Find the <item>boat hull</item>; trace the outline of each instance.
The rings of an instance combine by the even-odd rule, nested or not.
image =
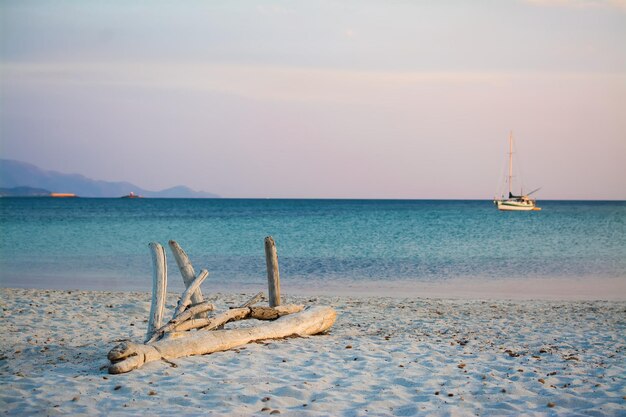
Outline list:
[[[514,201],[500,200],[496,200],[496,205],[498,210],[505,211],[531,211],[536,210],[534,211],[541,210],[532,202],[527,202],[529,203],[524,202]]]

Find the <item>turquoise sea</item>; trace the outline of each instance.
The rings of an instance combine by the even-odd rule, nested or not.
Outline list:
[[[273,200],[251,199],[94,199],[0,198],[0,286],[13,287],[149,290],[151,283],[151,261],[147,243],[154,241],[167,245],[169,239],[177,240],[189,255],[197,271],[204,267],[210,271],[209,285],[236,288],[265,282],[264,236],[272,235],[276,239],[282,282],[314,286],[385,282],[440,282],[451,279],[476,279],[503,280],[531,278],[577,277],[589,280],[597,277],[626,278],[626,202],[572,201],[541,201],[541,212],[498,212],[490,201],[380,200]],[[174,261],[169,256],[170,282],[175,288],[181,286]]]

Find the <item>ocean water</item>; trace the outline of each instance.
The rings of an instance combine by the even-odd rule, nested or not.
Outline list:
[[[377,282],[442,282],[452,279],[510,280],[515,279],[573,277],[592,279],[599,277],[626,278],[626,202],[566,201],[542,201],[540,212],[498,212],[490,201],[362,200],[166,199],[90,199],[0,198],[0,285],[20,287],[149,290],[151,283],[151,261],[148,243],[154,241],[167,245],[169,239],[177,240],[190,256],[197,272],[204,267],[210,271],[209,285],[247,288],[265,282],[264,236],[272,235],[276,239],[282,281],[316,287],[364,282],[375,286]],[[182,286],[173,258],[168,251],[170,284],[177,288]]]

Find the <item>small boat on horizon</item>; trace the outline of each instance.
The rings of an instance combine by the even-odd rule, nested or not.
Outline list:
[[[535,199],[530,198],[530,195],[538,191],[540,188],[534,190],[528,194],[524,194],[522,189],[519,195],[513,195],[513,186],[512,182],[513,178],[513,136],[511,131],[509,138],[509,152],[508,175],[507,179],[508,187],[508,198],[503,195],[499,198],[494,198],[494,203],[499,210],[504,211],[538,211],[542,208],[537,207]]]
[[[123,196],[120,198],[143,198],[142,196],[138,195],[131,191],[128,195]]]

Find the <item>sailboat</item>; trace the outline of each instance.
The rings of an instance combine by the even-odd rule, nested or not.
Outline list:
[[[512,187],[513,171],[513,136],[511,131],[509,138],[509,155],[508,178],[508,199],[501,195],[500,199],[494,197],[494,203],[500,211],[537,211],[542,209],[537,207],[535,199],[530,198],[530,195],[539,190],[539,188],[527,194],[523,194],[522,190],[519,195],[514,195]]]

